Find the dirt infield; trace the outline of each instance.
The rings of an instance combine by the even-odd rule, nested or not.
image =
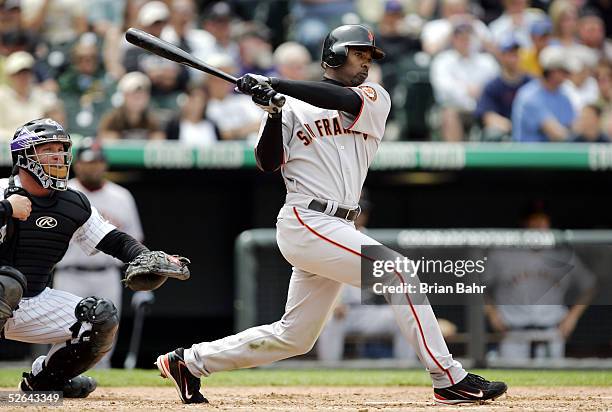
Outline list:
[[[455,407],[436,407],[433,402],[431,389],[420,387],[218,387],[206,388],[205,393],[211,402],[207,405],[184,405],[179,402],[175,390],[169,387],[157,388],[146,387],[140,388],[100,388],[86,400],[64,400],[63,410],[130,410],[134,409],[150,411],[189,410],[205,410],[218,411],[231,410],[254,411],[318,411],[325,410],[376,411],[423,410],[433,408],[440,410],[458,409],[462,411],[501,411],[534,410],[541,411],[612,410],[612,387],[519,387],[511,388],[508,394],[498,400],[482,405]],[[57,410],[57,408],[29,408],[33,410]]]

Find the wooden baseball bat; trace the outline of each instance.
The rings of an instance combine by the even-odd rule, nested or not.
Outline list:
[[[209,65],[176,46],[155,36],[138,29],[133,28],[129,28],[125,35],[127,41],[137,46],[162,57],[193,68],[220,78],[229,82],[236,84],[237,78],[216,68]],[[278,93],[272,97],[272,103],[278,107],[282,107],[287,99],[282,95]]]

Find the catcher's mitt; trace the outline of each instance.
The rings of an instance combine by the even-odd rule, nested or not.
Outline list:
[[[158,288],[169,278],[175,278],[181,280],[186,280],[191,276],[187,265],[191,262],[187,258],[175,255],[169,255],[162,251],[149,251],[143,253],[138,256],[128,265],[123,282],[126,286],[135,291],[141,291],[154,290]]]

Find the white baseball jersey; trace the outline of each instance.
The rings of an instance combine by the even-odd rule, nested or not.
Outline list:
[[[321,199],[334,200],[344,205],[356,207],[367,172],[384,134],[386,120],[390,111],[391,101],[388,92],[376,83],[365,83],[359,86],[350,88],[358,93],[362,100],[362,107],[358,116],[335,110],[322,109],[288,96],[282,111],[283,142],[285,157],[281,170],[288,193],[300,193]]]
[[[365,256],[361,252],[363,245],[380,245],[377,241],[358,231],[353,223],[333,215],[338,206],[357,207],[363,182],[384,133],[385,125],[390,108],[390,95],[380,86],[372,82],[351,88],[363,99],[360,114],[355,117],[336,110],[325,110],[289,97],[282,111],[284,163],[281,169],[288,193],[286,201],[277,218],[277,243],[280,251],[293,268],[284,316],[280,320],[271,324],[254,327],[233,335],[214,341],[195,344],[185,351],[185,362],[191,373],[197,376],[207,376],[214,372],[258,366],[308,352],[320,334],[336,302],[343,283],[359,287],[361,283],[361,261]],[[407,342],[411,344],[419,358],[430,374],[434,387],[445,388],[462,380],[468,374],[449,352],[432,309],[428,304],[413,305],[410,296],[398,294],[392,308],[397,324]],[[308,206],[314,197],[327,201],[326,213],[309,210]],[[383,282],[390,285],[398,284],[401,277],[386,276]],[[418,278],[407,279],[412,283]]]

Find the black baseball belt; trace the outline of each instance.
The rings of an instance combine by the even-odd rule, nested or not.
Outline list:
[[[332,216],[338,217],[350,221],[354,221],[359,215],[361,211],[359,205],[357,208],[351,209],[344,208],[338,207],[336,211]],[[328,201],[323,201],[315,199],[310,202],[307,209],[313,210],[319,212],[325,213],[328,207]]]

